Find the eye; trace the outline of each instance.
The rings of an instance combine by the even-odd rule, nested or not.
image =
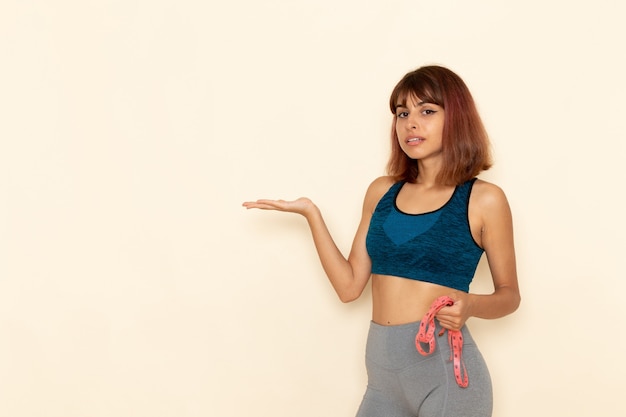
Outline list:
[[[404,118],[408,117],[408,112],[404,111],[401,111],[397,113],[397,117],[400,118]]]
[[[436,113],[436,110],[428,109],[424,109],[422,112],[422,114],[426,115],[430,115]]]

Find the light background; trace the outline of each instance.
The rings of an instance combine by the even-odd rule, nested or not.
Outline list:
[[[2,169],[0,207],[0,417],[354,416],[365,388],[364,347],[370,312],[370,292],[347,306],[338,302],[319,265],[304,221],[294,215],[244,210],[240,203],[250,199],[310,197],[320,206],[339,246],[347,253],[358,221],[363,194],[369,183],[385,171],[390,119],[386,99],[400,76],[422,64],[444,64],[460,74],[472,90],[492,139],[496,166],[482,177],[504,188],[514,211],[522,303],[516,314],[497,321],[469,321],[493,374],[496,417],[626,415],[623,378],[626,373],[624,325],[624,244],[625,81],[623,7],[621,1],[445,1],[283,0],[224,2],[192,0],[83,1],[3,0],[0,9],[0,165]],[[488,269],[481,262],[472,291],[490,291]]]

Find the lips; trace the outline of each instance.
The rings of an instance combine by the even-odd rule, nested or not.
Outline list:
[[[422,143],[425,139],[421,137],[411,137],[406,139],[406,143],[410,145],[416,145]]]

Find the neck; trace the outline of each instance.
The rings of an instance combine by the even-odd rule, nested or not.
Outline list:
[[[418,174],[416,180],[417,183],[430,187],[437,186],[438,184],[436,180],[439,173],[441,164],[440,160],[436,161],[428,160],[430,161],[419,160],[417,161],[418,169]]]

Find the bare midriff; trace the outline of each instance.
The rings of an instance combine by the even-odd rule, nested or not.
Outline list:
[[[381,325],[399,325],[419,321],[429,309],[433,301],[442,295],[448,295],[456,290],[440,285],[400,277],[381,275],[372,275],[373,321]]]

